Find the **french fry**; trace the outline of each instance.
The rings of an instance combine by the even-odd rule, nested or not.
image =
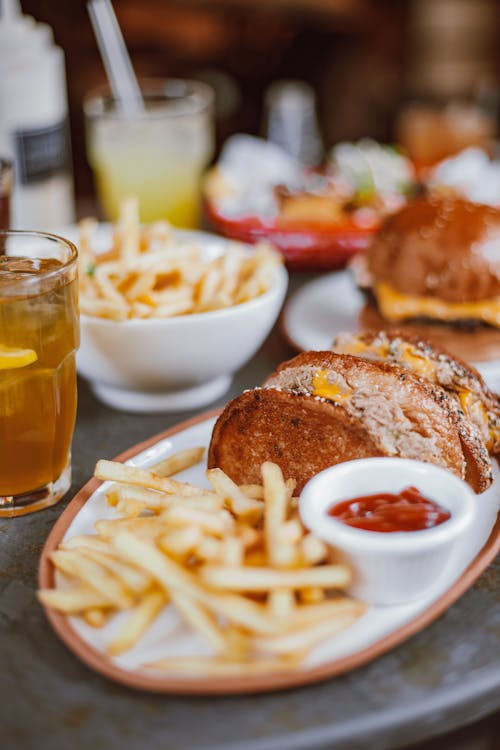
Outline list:
[[[111,274],[115,271],[116,267],[114,263],[104,263],[97,267],[94,273],[94,276],[96,284],[100,293],[105,300],[112,302],[125,313],[126,309],[126,302],[122,294],[120,293],[111,279]]]
[[[128,590],[134,594],[140,594],[146,591],[150,587],[151,581],[151,577],[146,574],[135,566],[129,564],[106,551],[106,552],[88,547],[81,547],[80,554],[87,558],[96,562],[122,582]]]
[[[296,667],[318,642],[333,636],[363,614],[365,606],[340,592],[350,583],[351,571],[346,565],[336,562],[329,547],[303,527],[296,506],[294,480],[285,481],[278,466],[266,461],[262,466],[262,485],[237,485],[223,472],[215,468],[206,473],[213,489],[207,491],[169,477],[201,460],[202,449],[196,448],[179,452],[147,470],[110,461],[99,461],[95,475],[112,483],[106,491],[107,501],[118,517],[95,522],[96,534],[78,534],[64,541],[51,555],[52,563],[69,579],[63,588],[38,592],[40,603],[66,614],[79,615],[92,627],[102,627],[117,612],[126,611],[106,650],[115,657],[134,647],[167,604],[176,608],[189,629],[199,634],[215,653],[211,658],[189,656],[159,660],[145,667],[179,674],[238,675],[275,671]],[[233,271],[231,264],[219,264],[230,275]]]
[[[300,543],[300,550],[301,556],[304,562],[309,565],[314,565],[326,560],[328,554],[328,550],[325,543],[313,534],[309,533],[303,537]]]
[[[346,565],[326,565],[317,567],[291,570],[266,568],[255,568],[207,565],[200,570],[201,579],[208,585],[219,590],[225,590],[254,592],[285,588],[296,590],[312,586],[331,589],[346,587],[350,582],[350,572]]]
[[[282,522],[276,532],[276,535],[280,544],[291,545],[299,544],[303,536],[303,529],[298,519],[294,519]]]
[[[223,547],[222,552],[223,564],[230,566],[240,567],[243,563],[244,555],[244,550],[243,541],[239,538],[235,536],[229,536],[224,539],[222,543]]]
[[[110,602],[120,609],[126,609],[133,604],[133,597],[127,592],[123,583],[114,576],[110,574],[98,563],[80,554],[75,550],[56,550],[50,554],[51,563],[62,572],[79,580],[102,594]]]
[[[239,304],[265,292],[272,286],[274,269],[283,259],[270,245],[250,252],[238,243],[231,243],[223,253],[215,257],[203,251],[191,241],[179,237],[166,222],[159,222],[140,228],[137,198],[131,196],[123,202],[111,249],[106,252],[94,252],[93,245],[97,222],[93,219],[85,219],[80,224],[80,306],[85,314],[117,320],[136,317],[143,318],[156,318],[204,312]]]
[[[149,490],[138,486],[120,485],[113,485],[107,495],[108,504],[116,506],[119,500],[132,501],[141,505],[143,509],[160,512],[177,504],[182,506],[204,510],[216,510],[223,507],[223,499],[212,493],[200,491],[199,495],[193,495],[188,497],[174,494],[167,494],[153,490]]]
[[[287,488],[284,482],[282,473],[280,469],[277,465],[270,462],[265,462],[262,466],[262,473],[265,502],[265,516],[264,523],[267,551],[271,564],[275,564],[276,554],[276,543],[280,530],[286,519],[288,495]]]
[[[244,525],[240,522],[237,522],[235,530],[245,549],[248,550],[257,546],[262,541],[262,533],[253,527],[252,526]]]
[[[213,537],[204,537],[196,547],[194,551],[198,559],[205,562],[222,562],[223,558],[223,551],[224,549],[222,541]]]
[[[182,591],[176,590],[171,593],[172,599],[175,604],[187,622],[197,632],[210,643],[216,653],[220,653],[225,654],[228,650],[228,644],[223,632],[212,614],[190,595]]]
[[[63,589],[44,589],[37,592],[38,600],[43,604],[66,614],[77,614],[84,611],[104,607],[110,607],[114,603],[106,595],[94,589],[87,586],[78,586],[78,587]]]
[[[324,590],[319,587],[306,587],[299,590],[298,594],[300,602],[304,604],[313,604],[318,603],[324,600],[325,596]]]
[[[263,510],[263,503],[259,501],[244,495],[239,488],[221,469],[216,468],[207,470],[206,474],[209,481],[216,493],[224,497],[230,510],[238,516],[242,517],[258,519],[262,514]]]
[[[233,517],[226,510],[221,510],[216,514],[205,510],[175,505],[164,511],[161,515],[161,519],[171,525],[176,526],[197,525],[206,532],[219,537],[223,537],[233,529],[235,524]]]
[[[145,505],[136,500],[120,498],[120,497],[113,498],[114,502],[110,502],[110,498],[112,497],[112,493],[108,493],[107,499],[109,504],[111,504],[115,506],[118,513],[127,518],[134,519],[140,516],[145,509]]]
[[[262,485],[252,484],[248,484],[246,485],[240,485],[239,488],[242,493],[247,497],[253,499],[260,500],[264,500],[264,493]]]
[[[150,471],[160,477],[169,476],[173,475],[187,469],[201,461],[205,451],[205,447],[200,447],[190,448],[180,451],[149,467]]]
[[[65,540],[60,544],[59,549],[70,549],[86,547],[104,552],[109,553],[111,548],[108,543],[98,537],[97,535],[76,535]]]
[[[98,520],[95,524],[96,531],[103,540],[110,540],[120,532],[129,530],[133,530],[136,535],[148,538],[153,538],[164,532],[164,529],[159,521],[158,517],[147,517],[135,519],[122,518],[112,519],[104,519]]]
[[[87,624],[95,628],[99,628],[103,627],[109,618],[109,612],[107,612],[102,609],[96,608],[91,609],[86,609],[83,613],[83,617]]]
[[[113,300],[104,299],[100,300],[90,299],[84,297],[80,299],[79,305],[81,313],[89,315],[118,321],[125,320],[127,316],[125,307],[120,303]]]
[[[143,297],[153,289],[156,277],[156,272],[144,270],[140,273],[136,273],[135,277],[130,274],[131,278],[127,279],[128,283],[127,287],[123,292],[125,299],[130,303]]]
[[[122,256],[125,262],[129,263],[134,260],[139,251],[140,240],[139,231],[139,210],[138,201],[135,196],[129,196],[122,202],[120,221],[118,230],[122,244]]]
[[[257,636],[254,640],[254,644],[261,652],[276,655],[282,655],[298,653],[306,654],[320,642],[344,629],[353,623],[359,617],[359,612],[346,612],[341,614],[337,614],[335,618],[321,620],[295,632],[265,638]]]
[[[340,595],[330,599],[308,605],[297,605],[287,626],[287,632],[297,631],[304,627],[323,621],[328,621],[335,618],[338,614],[351,614],[359,616],[366,611],[366,605],[360,601],[354,600],[344,595]]]
[[[126,620],[118,634],[107,646],[108,653],[112,655],[117,655],[131,649],[138,642],[166,604],[167,599],[163,591],[151,591],[145,595],[141,601],[130,611]]]
[[[175,529],[158,538],[158,544],[161,550],[175,559],[180,559],[195,552],[198,546],[202,542],[203,536],[200,526],[189,526],[181,528]]]
[[[276,464],[269,462],[263,462],[261,469],[263,484],[265,504],[264,526],[265,540],[268,559],[271,565],[281,568],[293,565],[296,555],[293,540],[284,539],[285,522],[289,497],[289,489],[285,483],[281,470]],[[293,590],[283,584],[279,589],[271,591],[269,595],[269,608],[273,615],[281,619],[288,617],[293,608],[295,603]]]
[[[191,485],[174,480],[167,477],[160,477],[151,472],[114,461],[104,460],[99,460],[96,466],[94,474],[98,479],[124,483],[132,485],[136,485],[150,489],[172,494],[176,494],[187,497],[199,494],[199,490]]]
[[[129,532],[124,531],[114,537],[113,543],[123,556],[149,572],[167,592],[171,594],[177,590],[188,594],[217,613],[224,616],[241,625],[262,633],[272,633],[276,631],[276,625],[266,614],[264,609],[258,604],[243,597],[231,594],[218,594],[210,592],[200,586],[192,574],[187,571],[172,560],[162,555],[160,551],[148,542],[138,538]]]

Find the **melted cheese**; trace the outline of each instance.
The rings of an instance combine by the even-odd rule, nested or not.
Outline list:
[[[472,391],[465,389],[458,391],[458,395],[462,409],[468,418],[473,422],[481,426],[484,435],[488,435],[488,439],[485,441],[487,449],[490,450],[498,439],[498,431],[494,427],[490,428],[488,414],[486,408]]]
[[[312,381],[313,391],[313,395],[321,397],[337,403],[341,402],[349,398],[352,392],[352,389],[343,390],[337,385],[328,381],[328,370],[318,370],[313,377]]]
[[[431,361],[417,350],[414,346],[405,343],[401,343],[398,348],[398,356],[394,361],[407,365],[413,372],[436,383],[436,367]],[[354,338],[335,350],[339,352],[354,355],[360,355],[369,358],[369,354],[374,358],[386,361],[392,359],[388,344],[384,344],[366,343],[359,339]]]
[[[416,348],[408,344],[402,344],[400,347],[400,360],[405,364],[414,372],[418,375],[427,379],[433,382],[437,382],[436,373],[436,366],[430,359],[419,353]]]
[[[373,355],[373,358],[380,359],[385,359],[388,355],[389,348],[387,344],[382,344],[366,343],[360,339],[356,338],[353,336],[341,344],[335,347],[334,351],[343,354],[347,354],[355,356],[360,355]]]
[[[380,283],[375,285],[373,290],[382,316],[391,321],[398,321],[418,317],[426,317],[445,321],[464,320],[475,319],[500,328],[500,297],[477,302],[453,303],[429,297],[401,294],[385,283]]]

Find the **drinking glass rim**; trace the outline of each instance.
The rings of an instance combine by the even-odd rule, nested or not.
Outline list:
[[[116,101],[108,84],[101,85],[90,90],[84,97],[83,106],[84,114],[89,120],[99,118],[111,120],[120,120],[161,119],[165,117],[185,117],[201,113],[209,109],[213,106],[215,95],[213,88],[204,82],[193,79],[173,78],[143,78],[138,80],[141,92],[146,102],[150,99],[164,100],[164,104],[173,103],[178,99],[189,103],[189,107],[179,111],[163,109],[155,111],[148,108],[132,117],[116,108]],[[184,86],[186,94],[175,94],[175,87]],[[169,85],[174,90],[169,94],[168,89]],[[106,109],[111,104],[113,108]]]
[[[23,284],[32,280],[47,279],[58,275],[72,266],[76,264],[78,256],[77,247],[72,241],[53,233],[36,230],[0,230],[0,240],[9,236],[24,237],[37,237],[50,240],[66,246],[70,252],[69,258],[65,261],[61,261],[61,265],[57,268],[36,274],[36,276],[28,276],[19,283]],[[21,257],[32,258],[37,256],[29,256],[21,254],[20,256],[11,256],[14,257]]]

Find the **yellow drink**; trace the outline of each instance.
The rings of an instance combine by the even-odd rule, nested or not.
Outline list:
[[[163,219],[179,227],[194,228],[199,224],[200,171],[197,164],[192,165],[175,158],[164,161],[152,158],[144,159],[144,154],[140,155],[126,150],[122,154],[118,150],[108,149],[107,153],[95,156],[92,162],[98,195],[106,217],[111,221],[116,222],[120,214],[120,207],[126,195],[137,195],[141,222],[148,223]]]
[[[51,504],[62,495],[54,495],[53,486],[66,473],[68,486],[70,449],[76,414],[76,377],[75,354],[78,344],[77,282],[75,268],[70,274],[61,261],[52,258],[38,259],[5,256],[0,259],[0,515],[18,515],[34,508],[28,504],[34,501],[39,508]],[[10,505],[14,497],[17,510]]]
[[[121,112],[113,100],[105,96],[90,96],[86,103],[88,160],[94,172],[98,197],[107,219],[114,222],[118,219],[121,204],[128,195],[138,196],[141,221],[145,223],[160,220],[166,220],[177,226],[192,228],[198,226],[201,176],[213,153],[212,91],[206,86],[196,82],[170,80],[151,82],[144,90],[144,111],[132,115]]]

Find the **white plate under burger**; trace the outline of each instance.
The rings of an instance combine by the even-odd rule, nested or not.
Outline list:
[[[354,333],[359,332],[358,317],[366,301],[365,297],[356,286],[352,272],[345,270],[324,275],[302,286],[289,298],[282,315],[282,330],[289,342],[297,349],[302,351],[317,350],[329,350],[335,336],[342,332]],[[500,358],[488,361],[475,361],[470,363],[482,374],[491,390],[500,391]]]

